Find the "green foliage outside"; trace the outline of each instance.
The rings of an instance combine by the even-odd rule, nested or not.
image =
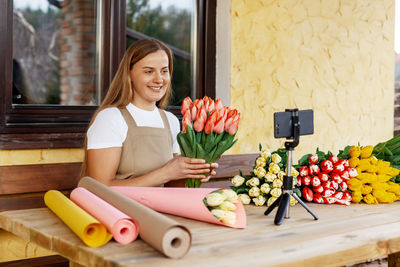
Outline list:
[[[169,45],[173,46],[189,53],[191,49],[191,13],[187,10],[170,7],[165,10],[160,6],[154,7],[150,7],[149,0],[128,0],[126,6],[126,27],[157,39]],[[178,57],[174,55],[174,69],[172,82],[173,94],[170,105],[175,106],[180,106],[183,99],[190,94],[192,86],[191,80],[193,75],[191,67],[191,62]],[[134,40],[127,38],[127,47],[132,44]]]

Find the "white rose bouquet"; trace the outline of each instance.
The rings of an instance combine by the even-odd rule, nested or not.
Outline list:
[[[287,158],[286,149],[282,148],[272,152],[270,152],[259,145],[260,154],[255,161],[252,171],[249,176],[244,176],[241,170],[239,170],[239,175],[234,176],[231,180],[232,185],[231,188],[237,193],[239,198],[243,204],[249,204],[252,202],[257,206],[261,206],[265,205],[269,206],[282,194],[283,176],[285,175]],[[299,174],[296,169],[292,168],[291,175],[295,178],[294,185],[297,183],[296,178]],[[294,206],[297,202],[292,196],[290,199],[290,205]],[[294,187],[294,192],[301,198],[301,191]]]

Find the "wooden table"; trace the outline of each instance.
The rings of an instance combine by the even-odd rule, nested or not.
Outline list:
[[[176,260],[167,258],[139,239],[128,245],[121,245],[113,241],[99,248],[88,248],[47,208],[0,212],[0,227],[14,234],[68,258],[74,264],[89,266],[202,266],[210,265],[221,266],[338,266],[392,254],[391,258],[397,261],[400,250],[400,202],[390,204],[370,205],[362,204],[353,204],[349,206],[312,204],[308,205],[320,216],[317,222],[299,205],[290,208],[291,219],[285,219],[281,226],[275,226],[273,222],[275,211],[270,216],[264,216],[265,207],[246,206],[248,225],[246,229],[239,230],[172,216],[171,217],[185,224],[191,230],[193,239],[192,246],[188,254],[181,259]]]

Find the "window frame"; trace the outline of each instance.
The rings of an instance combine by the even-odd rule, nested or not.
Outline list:
[[[13,27],[13,0],[0,1],[0,149],[64,148],[82,147],[89,121],[98,106],[76,106],[12,104],[12,54],[13,45],[12,41]],[[102,63],[101,70],[102,74],[101,83],[101,99],[103,99],[125,51],[126,33],[125,26],[126,1],[102,0],[102,19],[101,23],[102,31]],[[206,95],[215,98],[215,34],[216,0],[197,0],[198,13],[197,44],[198,48],[196,57],[198,62],[196,77],[196,98]],[[168,107],[168,110],[180,117],[179,107]]]

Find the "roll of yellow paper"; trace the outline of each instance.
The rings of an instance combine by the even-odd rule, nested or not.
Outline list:
[[[47,207],[51,210],[74,232],[87,246],[94,247],[98,247],[103,245],[107,243],[113,236],[109,233],[108,233],[104,225],[103,225],[98,221],[70,200],[64,195],[60,192],[56,190],[49,190],[44,196],[44,201]]]

